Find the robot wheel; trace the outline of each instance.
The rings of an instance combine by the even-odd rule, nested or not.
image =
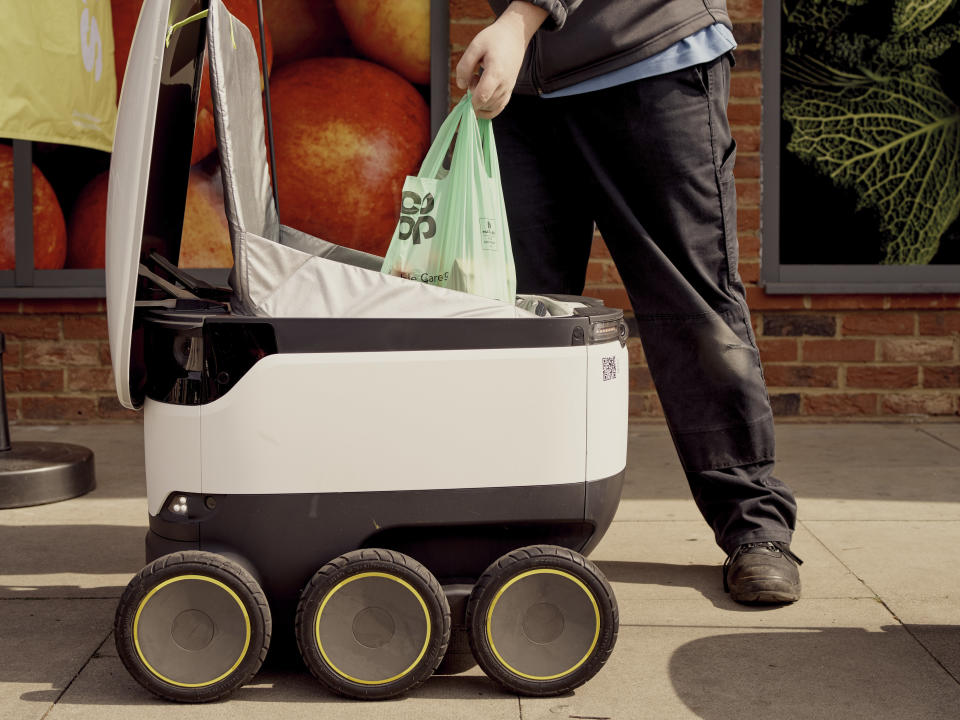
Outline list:
[[[115,621],[115,641],[120,658],[132,676],[149,691],[163,698],[181,702],[206,702],[224,697],[252,678],[260,667],[268,651],[272,626],[269,606],[257,581],[240,565],[222,556],[207,552],[185,551],[162,556],[145,568],[127,584],[118,606]]]
[[[591,562],[576,552],[556,546],[530,546],[510,552],[491,564],[476,584],[468,602],[466,619],[472,650],[481,668],[511,691],[524,695],[545,696],[562,694],[585,683],[601,669],[615,646],[619,623],[616,599],[602,572]]]
[[[383,699],[401,694],[420,684],[432,674],[443,657],[450,637],[450,611],[446,597],[434,576],[418,562],[402,553],[380,549],[362,549],[347,553],[329,562],[316,573],[302,592],[296,616],[296,633],[301,655],[314,676],[332,692],[358,699]]]

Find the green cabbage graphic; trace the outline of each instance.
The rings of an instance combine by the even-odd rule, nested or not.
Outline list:
[[[960,23],[952,17],[955,0],[895,0],[887,5],[887,29],[884,35],[863,31],[877,25],[878,3],[861,0],[803,0],[784,4],[784,17],[789,31],[782,71],[789,80],[782,98],[782,115],[792,128],[786,148],[839,187],[852,189],[857,197],[857,209],[871,209],[881,231],[885,264],[926,264],[933,258],[945,233],[960,215],[960,109],[945,85],[943,75],[931,64],[960,42]],[[862,22],[859,13],[870,13],[870,22]]]

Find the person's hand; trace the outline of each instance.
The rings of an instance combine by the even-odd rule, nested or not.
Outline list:
[[[495,117],[506,107],[518,77],[527,45],[535,32],[548,16],[547,11],[522,0],[515,0],[495,22],[476,35],[467,48],[456,68],[456,80],[459,88],[473,91],[472,103],[479,117],[489,119]],[[482,68],[482,74],[478,74],[478,68]]]

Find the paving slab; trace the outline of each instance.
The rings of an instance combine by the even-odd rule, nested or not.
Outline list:
[[[938,424],[936,425],[927,425],[922,428],[923,431],[939,439],[960,452],[960,424]]]
[[[611,661],[592,681],[565,698],[521,699],[523,720],[553,720],[557,718],[605,718],[621,720],[692,717],[721,720],[764,717],[805,718],[912,718],[928,720],[954,718],[960,703],[960,687],[902,627],[888,623],[889,616],[878,611],[871,600],[831,602],[829,611],[818,601],[829,625],[791,628],[648,626],[623,628]]]
[[[127,720],[134,716],[139,720],[174,720],[181,718],[206,720],[278,717],[287,720],[326,718],[341,720],[447,720],[451,718],[472,717],[493,720],[519,720],[519,703],[516,696],[506,693],[477,670],[460,676],[433,677],[418,689],[399,699],[379,702],[362,702],[344,699],[330,694],[305,670],[262,671],[248,684],[231,695],[228,701],[192,706],[178,705],[154,698],[132,679],[115,656],[93,658],[46,718],[50,720],[65,720],[69,718],[96,718],[100,720]]]
[[[645,623],[642,614],[645,602],[656,601],[671,603],[686,599],[699,599],[703,601],[698,617],[714,617],[717,613],[743,609],[722,590],[722,573],[723,553],[715,546],[711,530],[702,522],[623,522],[614,524],[591,556],[611,582],[619,604],[622,623]],[[796,534],[793,549],[806,561],[801,570],[804,598],[854,598],[873,597],[873,593],[801,525]]]
[[[827,466],[849,466],[864,467],[890,465],[908,469],[916,467],[957,467],[957,449],[951,447],[929,434],[925,427],[901,424],[788,425],[780,424],[777,429],[777,459],[784,478],[799,469]],[[836,488],[841,497],[844,488]]]
[[[1,599],[0,607],[0,717],[21,720],[43,717],[108,635],[113,621],[114,602],[103,600],[23,600]]]
[[[960,545],[960,521],[849,522],[811,521],[803,523],[847,568],[887,602],[893,603],[897,600],[953,600],[957,609],[957,620],[960,624],[960,562],[957,557],[957,549]]]
[[[956,680],[960,683],[960,613],[957,600],[953,598],[942,600],[916,600],[896,599],[890,603],[897,617],[907,629]]]

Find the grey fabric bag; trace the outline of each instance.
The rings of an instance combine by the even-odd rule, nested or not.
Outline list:
[[[261,99],[259,63],[250,31],[227,11],[221,0],[211,0],[208,19],[208,53],[215,123],[234,262],[229,282],[235,293],[232,306],[236,313],[272,317],[493,318],[535,317],[532,313],[509,304],[379,273],[383,259],[334,244],[280,224],[273,203],[267,162]]]

